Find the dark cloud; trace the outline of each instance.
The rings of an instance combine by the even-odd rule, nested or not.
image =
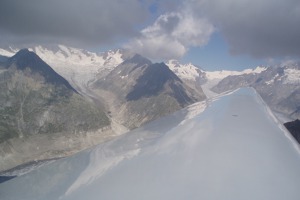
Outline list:
[[[141,35],[136,40],[132,40],[130,46],[140,52],[153,57],[179,57],[186,53],[191,46],[202,46],[206,44],[213,32],[209,27],[215,27],[222,34],[229,45],[231,54],[243,54],[250,55],[256,58],[267,58],[300,57],[300,0],[286,0],[282,1],[272,0],[185,0],[180,3],[176,0],[177,8],[164,4],[170,0],[163,0],[155,3],[159,6],[164,7],[167,12],[160,15],[154,23],[141,31]],[[165,48],[167,44],[171,48]],[[174,12],[169,10],[174,8]]]
[[[157,20],[157,26],[158,26],[162,29],[163,29],[164,32],[168,33],[172,33],[177,26],[178,26],[180,19],[181,18],[177,15],[169,15],[164,18],[161,18]]]
[[[219,30],[225,37],[230,46],[230,49],[233,54],[249,54],[255,57],[261,58],[287,56],[300,56],[300,0],[286,0],[282,1],[272,0],[193,0],[187,0],[186,3],[189,4],[193,11],[207,18],[215,25],[219,28]]]
[[[0,43],[12,43],[52,42],[72,44],[84,44],[88,45],[109,43],[119,38],[131,36],[135,34],[137,25],[143,21],[147,15],[147,8],[138,0],[84,0],[0,0],[0,32],[1,36]]]
[[[186,52],[190,46],[202,46],[206,44],[212,31],[211,27],[216,27],[221,32],[228,43],[233,54],[246,54],[261,58],[292,56],[300,56],[300,0],[186,0],[182,1],[176,0],[76,0],[0,0],[0,44],[49,43],[62,43],[72,45],[92,45],[111,44],[122,39],[131,39],[131,47],[158,53],[170,50],[171,54],[181,56]],[[147,27],[144,23],[149,14],[159,17],[153,24]],[[139,34],[137,28],[146,27]],[[171,48],[165,48],[168,43]],[[151,50],[153,46],[157,48]]]

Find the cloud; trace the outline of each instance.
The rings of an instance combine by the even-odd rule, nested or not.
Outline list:
[[[141,31],[141,35],[138,37],[130,41],[125,47],[130,48],[139,53],[149,58],[156,59],[161,59],[165,60],[175,58],[180,58],[188,51],[189,47],[196,46],[202,46],[206,44],[209,40],[210,36],[213,32],[214,28],[208,21],[203,18],[196,18],[192,13],[187,10],[184,10],[180,12],[171,12],[160,15],[152,25],[147,27]]]
[[[210,20],[210,22],[217,26],[220,32],[223,34],[229,45],[231,53],[236,54],[247,54],[259,58],[294,56],[300,56],[300,0],[286,0],[282,1],[266,0],[187,0],[186,3],[189,7],[193,9],[193,12],[206,17]]]
[[[151,25],[142,30],[140,36],[130,41],[127,46],[150,58],[160,59],[179,58],[185,54],[191,46],[203,46],[208,42],[210,37],[213,32],[217,31],[222,34],[229,46],[230,52],[234,55],[249,55],[256,58],[264,58],[300,57],[300,0],[294,0],[276,1],[272,0],[186,0],[181,2],[176,9],[173,5],[169,7],[161,1],[160,5],[169,12],[159,16],[157,20]],[[171,12],[172,8],[175,11]]]
[[[47,1],[43,0],[0,0],[0,32],[1,36],[0,43],[29,43],[33,42],[37,43],[42,41],[75,44],[73,43],[90,45],[97,44],[105,44],[111,42],[123,37],[130,37],[136,34],[137,25],[142,23],[148,13],[147,9],[140,0],[129,0],[125,1],[121,0],[83,0],[51,0]]]
[[[97,46],[114,44],[119,41],[130,40],[125,46],[130,48],[150,58],[159,59],[179,58],[187,52],[190,47],[207,45],[212,32],[219,31],[228,43],[232,54],[242,54],[251,55],[257,58],[300,57],[300,0],[292,0],[277,1],[271,0],[174,0],[113,0],[21,0],[0,0],[0,45],[43,43],[61,43],[73,46]],[[157,17],[153,24],[147,26],[141,31],[137,30],[148,21],[150,17]]]

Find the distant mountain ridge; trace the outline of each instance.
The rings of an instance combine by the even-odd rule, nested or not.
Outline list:
[[[38,73],[43,77],[44,77],[46,82],[53,84],[58,84],[63,85],[69,89],[70,89],[77,93],[77,91],[61,76],[57,73],[50,67],[41,59],[34,53],[30,51],[27,49],[22,49],[15,54],[15,55],[8,59],[7,66],[8,68],[12,65],[16,66],[18,70],[24,70],[29,69],[34,73]]]
[[[254,86],[270,106],[275,111],[280,115],[284,115],[292,119],[299,118],[299,106],[297,102],[299,98],[297,94],[300,76],[296,63],[287,63],[284,69],[278,66],[266,67],[257,67],[254,69],[248,69],[241,71],[228,71],[224,70],[218,71],[206,71],[192,64],[182,64],[175,60],[171,60],[165,63],[184,83],[194,90],[201,92],[205,91],[206,95],[211,96],[223,92],[236,89],[241,87]],[[109,74],[115,68],[125,60],[130,58],[136,54],[123,50],[119,50],[109,51],[105,53],[94,53],[79,49],[59,45],[50,48],[39,46],[30,48],[48,63],[52,63],[51,67],[70,82],[72,86],[82,93],[90,93],[90,87],[93,83]],[[279,97],[281,93],[275,94],[271,97],[266,94],[272,90],[271,88],[275,89],[285,90],[285,99]],[[5,49],[0,49],[0,55],[8,56],[15,52],[16,48],[9,48]],[[292,96],[293,102],[288,102],[288,96]],[[269,99],[279,99],[276,103]],[[283,77],[284,81],[276,81]],[[287,104],[293,104],[292,108],[288,106]],[[253,84],[253,81],[258,81],[257,83]],[[286,85],[282,87],[277,87],[280,85]],[[259,85],[258,80],[262,80]],[[279,69],[278,73],[274,72]]]
[[[125,61],[114,69],[105,77],[97,80],[93,85],[91,89],[95,91],[96,95],[110,104],[109,107],[116,119],[130,128],[138,127],[144,123],[173,112],[188,105],[206,98],[203,92],[196,91],[185,84],[163,63],[153,63],[149,60],[139,55],[136,55]]]
[[[285,122],[294,119],[300,118],[300,65],[296,62],[289,62],[281,65],[265,67],[257,67],[254,69],[246,69],[242,71],[212,71],[214,72],[205,71],[191,64],[181,64],[177,61],[172,60],[166,63],[174,73],[190,84],[199,85],[205,90],[206,95],[211,96],[243,87],[254,87],[266,102],[277,115],[281,121]]]
[[[102,77],[106,75],[113,69],[120,64],[126,59],[134,55],[133,53],[121,49],[111,50],[107,52],[100,53],[96,53],[80,49],[69,47],[62,45],[48,45],[44,46],[34,46],[27,49],[35,53],[48,64],[58,73],[66,79],[75,89],[84,93],[86,92],[88,85],[96,79],[96,77]],[[8,56],[12,56],[20,50],[17,48],[8,48],[6,49],[0,49],[0,55]]]
[[[262,97],[275,113],[278,117],[283,116],[282,121],[287,121],[283,118],[286,118],[294,120],[300,117],[300,67],[299,63],[291,63],[287,65],[282,65],[269,67],[265,70],[260,73],[254,74],[246,74],[231,76],[225,78],[212,88],[212,91],[219,93],[230,90],[233,90],[242,87],[254,87],[256,90]]]

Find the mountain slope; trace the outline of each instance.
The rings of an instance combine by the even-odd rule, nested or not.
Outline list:
[[[193,90],[186,85],[163,63],[158,63],[154,64],[147,59],[139,55],[135,55],[130,59],[128,59],[114,69],[105,77],[95,82],[93,89],[102,100],[103,102],[107,102],[113,118],[131,129],[139,126],[144,123],[173,112],[194,102],[205,99],[205,94]]]
[[[77,92],[66,80],[57,73],[34,53],[29,51],[28,49],[22,49],[13,56],[9,58],[7,64],[7,68],[14,66],[19,70],[28,70],[31,72],[36,73],[43,77],[47,83],[55,85],[62,85],[69,89],[74,90],[72,91]]]
[[[214,92],[221,93],[225,91],[237,89],[237,88],[250,86],[255,88],[262,97],[268,104],[274,112],[278,113],[278,115],[283,115],[291,119],[295,119],[300,118],[300,65],[296,63],[291,64],[279,66],[268,67],[265,71],[257,74],[247,74],[231,76],[226,77],[215,86],[212,89]]]
[[[96,53],[88,51],[81,49],[74,48],[61,45],[48,45],[46,46],[34,46],[28,49],[35,53],[48,64],[58,73],[62,76],[78,91],[84,95],[87,93],[88,94],[88,88],[90,83],[94,81],[96,77],[100,78],[106,75],[113,69],[127,58],[131,57],[131,53],[127,51],[119,49],[101,53]],[[5,49],[0,49],[0,55],[11,56],[17,52],[17,48],[9,48]]]
[[[226,70],[216,71],[206,71],[190,63],[188,64],[182,64],[175,60],[169,60],[166,64],[175,74],[187,84],[191,87],[197,90],[202,91],[204,92],[207,97],[213,97],[217,95],[217,94],[210,89],[214,87],[214,86],[218,84],[220,81],[229,76],[243,75],[246,74],[253,75],[258,74],[266,70],[266,68],[264,67],[258,67],[254,69],[246,69],[242,71],[230,71]]]
[[[1,158],[0,170],[4,170],[22,163],[34,160],[45,159],[64,156],[90,146],[96,144],[106,138],[109,131],[110,122],[104,111],[93,103],[77,93],[77,92],[68,82],[43,61],[34,53],[24,49],[0,65],[0,151]]]
[[[262,200],[268,199],[277,200],[287,199],[292,200],[298,200],[300,193],[298,188],[300,183],[300,174],[299,169],[300,159],[299,148],[289,135],[286,129],[279,125],[270,111],[254,90],[250,89],[244,89],[215,99],[207,105],[203,102],[191,106],[172,115],[150,123],[112,141],[100,145],[92,149],[45,166],[36,171],[0,184],[1,199],[5,200],[16,199],[30,200],[39,199],[60,199],[64,200],[71,199],[114,199],[152,199],[179,200],[185,199],[228,200],[251,199]]]
[[[172,60],[166,63],[172,71],[178,76],[181,77],[184,82],[190,85],[200,85],[207,97],[213,97],[221,93],[234,90],[243,87],[254,87],[280,119],[283,123],[290,120],[300,118],[300,81],[300,72],[299,63],[295,62],[287,62],[277,66],[263,67],[257,67],[254,69],[246,69],[242,71],[228,71],[224,70],[218,71],[204,71],[191,64],[182,65],[177,61]]]

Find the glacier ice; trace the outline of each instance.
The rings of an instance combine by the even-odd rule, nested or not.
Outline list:
[[[99,145],[91,149],[79,153],[71,157],[63,159],[42,167],[30,173],[0,184],[0,200],[19,199],[59,199],[64,200],[73,199],[140,200],[156,199],[183,200],[203,199],[208,200],[269,200],[285,199],[298,200],[300,195],[299,187],[300,183],[300,161],[299,146],[282,125],[280,125],[258,94],[253,89],[245,88],[219,97],[195,104],[172,115],[157,120],[108,142]]]

